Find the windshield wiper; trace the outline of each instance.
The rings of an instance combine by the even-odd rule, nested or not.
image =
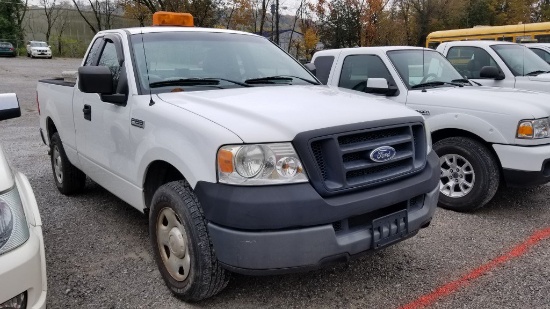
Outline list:
[[[447,84],[460,87],[464,87],[464,85],[457,83],[453,82],[435,81],[429,81],[431,82],[427,82],[411,86],[412,89],[420,88],[425,87],[435,86],[439,86]]]
[[[251,86],[240,82],[222,78],[187,78],[185,79],[179,79],[162,81],[150,83],[149,86],[152,88],[170,86],[218,86],[221,80],[229,82],[245,87],[251,87]],[[224,87],[218,87],[223,88]]]
[[[318,85],[319,83],[318,82],[303,78],[297,76],[285,75],[277,75],[279,76],[262,77],[245,80],[245,83],[250,84],[275,84],[275,81],[287,81],[291,82],[294,78],[299,79],[309,83],[312,84]]]
[[[474,81],[470,80],[466,78],[461,78],[463,79],[455,79],[450,82],[461,83],[463,83],[467,84],[474,83],[478,85],[479,86],[481,86],[481,84]]]
[[[535,71],[530,72],[526,74],[524,75],[526,76],[538,76],[540,74],[546,73],[550,73],[550,71],[537,70]]]

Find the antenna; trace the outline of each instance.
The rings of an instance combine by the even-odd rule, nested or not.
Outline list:
[[[152,96],[152,92],[151,90],[149,76],[148,67],[148,63],[146,53],[143,36],[143,32],[141,29],[141,33],[142,47],[144,51],[144,58],[146,67],[147,79],[147,83],[148,85],[150,98],[149,105],[150,106],[154,105],[155,103]]]

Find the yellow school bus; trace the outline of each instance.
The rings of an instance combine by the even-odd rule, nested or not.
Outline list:
[[[450,41],[467,40],[491,40],[506,41],[520,43],[536,42],[545,43],[550,43],[550,22],[537,23],[497,26],[477,26],[472,28],[448,30],[432,32],[427,36],[426,47],[435,49],[441,43]]]

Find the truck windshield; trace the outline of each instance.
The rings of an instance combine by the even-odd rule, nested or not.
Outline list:
[[[173,91],[183,91],[210,90],[253,86],[318,84],[317,80],[305,69],[291,57],[266,39],[255,36],[229,33],[199,32],[171,32],[136,34],[131,37],[137,72],[142,91],[158,93]]]
[[[48,45],[44,42],[31,42],[31,47],[47,47]]]
[[[413,49],[409,50],[404,50],[388,51],[388,56],[406,85],[410,89],[430,87],[439,87],[454,86],[471,85],[439,52],[419,49]]]
[[[515,76],[523,76],[536,75],[550,71],[550,64],[549,64],[538,56],[532,51],[526,47],[521,45],[508,44],[504,45],[493,45],[491,47],[502,59]]]

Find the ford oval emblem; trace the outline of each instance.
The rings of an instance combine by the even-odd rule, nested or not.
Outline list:
[[[370,152],[370,159],[376,162],[383,163],[381,162],[386,162],[392,159],[396,155],[396,151],[393,147],[389,146],[382,146],[375,149]]]

